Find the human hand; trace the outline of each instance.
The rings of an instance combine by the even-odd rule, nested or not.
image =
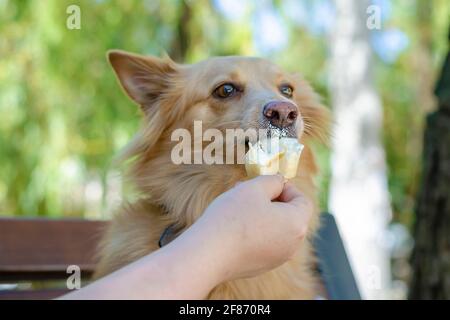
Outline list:
[[[209,248],[209,262],[213,261],[221,282],[233,279],[253,276],[272,269],[284,263],[294,255],[307,232],[309,222],[313,209],[312,203],[290,183],[285,183],[283,177],[279,175],[272,176],[262,176],[240,183],[214,200],[206,210],[201,218],[188,230],[186,235],[197,232],[203,240],[203,245]]]

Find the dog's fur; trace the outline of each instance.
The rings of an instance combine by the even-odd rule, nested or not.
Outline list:
[[[299,110],[299,116],[294,126],[290,129],[290,136],[296,136],[305,146],[301,158],[297,177],[291,181],[315,203],[316,212],[310,224],[307,240],[303,242],[294,258],[278,268],[256,277],[231,281],[217,286],[208,296],[212,299],[310,299],[316,295],[316,283],[313,271],[314,258],[311,249],[310,240],[318,226],[318,211],[313,177],[318,172],[309,143],[315,138],[325,141],[329,113],[320,105],[317,95],[301,76],[284,73],[276,66],[265,59],[241,57],[217,57],[192,65],[179,65],[168,58],[146,57],[119,51],[113,51],[108,54],[109,60],[124,90],[141,108],[144,118],[142,129],[121,155],[123,159],[133,159],[128,175],[142,196],[133,203],[124,203],[114,218],[103,239],[96,276],[103,276],[157,249],[160,236],[168,225],[174,224],[181,229],[188,227],[198,218],[215,197],[229,189],[239,181],[246,179],[244,165],[208,165],[204,164],[182,165],[173,164],[170,157],[174,144],[169,137],[175,128],[192,130],[193,120],[203,120],[203,129],[216,128],[223,131],[227,128],[260,128],[268,125],[261,116],[262,108],[267,102],[275,100],[288,100],[295,103]],[[224,82],[237,84],[241,90],[231,98],[219,99],[212,93],[217,86]],[[280,93],[279,86],[285,83],[293,87],[293,97],[289,99]]]

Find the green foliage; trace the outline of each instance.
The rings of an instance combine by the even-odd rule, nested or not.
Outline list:
[[[112,200],[122,193],[116,170],[110,164],[113,157],[138,128],[140,117],[138,109],[121,91],[105,58],[106,51],[115,47],[144,54],[160,55],[166,51],[178,61],[190,63],[215,55],[259,55],[253,44],[253,32],[250,21],[257,2],[250,2],[248,11],[241,19],[229,20],[223,17],[208,0],[183,1],[179,0],[157,1],[120,0],[114,1],[73,1],[63,0],[29,1],[0,0],[0,215],[88,216],[97,217],[110,213],[115,204]],[[416,35],[424,24],[417,23],[416,12],[409,9],[418,6],[410,1],[393,2],[394,12],[391,24],[405,30],[412,40],[410,47],[393,66],[377,62],[377,81],[385,108],[385,125],[384,138],[390,172],[389,181],[395,211],[400,219],[408,222],[418,182],[422,125],[425,110],[417,104],[415,54],[418,47]],[[268,57],[289,70],[303,73],[323,97],[326,105],[330,104],[327,88],[327,38],[312,35],[280,12],[288,28],[289,40],[286,47]],[[432,47],[432,72],[437,69],[445,44],[449,4],[444,0],[437,0],[432,3],[436,8],[428,27],[433,30]],[[329,150],[318,146],[319,160],[323,173],[317,182],[321,187],[321,205],[326,210],[329,173]],[[81,30],[69,30],[66,26],[66,9],[71,3],[81,6]],[[274,1],[274,10],[280,7],[281,1]]]
[[[423,140],[423,131],[426,114],[436,107],[433,92],[433,88],[447,50],[447,34],[450,12],[450,7],[448,1],[419,1],[412,5],[411,1],[404,0],[394,2],[392,17],[384,28],[397,27],[406,33],[409,39],[409,45],[407,49],[394,64],[388,65],[378,61],[376,65],[376,76],[377,84],[384,108],[384,120],[383,135],[389,173],[389,188],[395,220],[411,226],[414,218],[412,214],[420,181]]]

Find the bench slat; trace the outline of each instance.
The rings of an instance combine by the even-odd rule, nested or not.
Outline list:
[[[66,289],[43,289],[41,290],[35,290],[21,291],[23,290],[0,291],[0,300],[42,300],[53,299],[62,296],[70,291]]]
[[[0,218],[0,282],[18,280],[63,279],[67,277],[66,269],[70,265],[79,265],[83,276],[88,276],[93,272],[95,265],[95,251],[102,231],[108,223],[104,221],[94,221],[75,219],[54,220],[35,218],[30,219]]]

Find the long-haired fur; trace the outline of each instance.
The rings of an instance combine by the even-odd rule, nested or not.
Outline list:
[[[174,224],[179,231],[195,222],[209,204],[219,195],[246,178],[244,165],[215,165],[197,164],[175,165],[170,157],[175,142],[171,141],[171,134],[175,128],[192,129],[193,120],[203,120],[204,129],[211,127],[222,129],[242,126],[245,119],[247,125],[257,124],[255,116],[259,109],[243,111],[239,104],[250,104],[244,98],[227,109],[215,106],[218,102],[209,99],[206,84],[213,82],[213,75],[227,69],[227,65],[238,71],[243,70],[245,74],[263,72],[269,64],[266,60],[234,57],[211,59],[193,66],[180,65],[167,58],[144,57],[119,51],[111,51],[108,56],[122,86],[126,92],[141,108],[143,116],[142,128],[119,156],[119,160],[130,162],[126,176],[135,186],[139,192],[139,199],[132,203],[124,202],[114,216],[102,242],[96,277],[103,276],[149,253],[158,249],[158,239],[167,226]],[[299,137],[305,148],[302,154],[297,177],[291,181],[316,204],[316,213],[309,227],[309,235],[299,248],[295,257],[283,265],[267,273],[252,278],[235,280],[218,285],[208,296],[212,299],[312,299],[316,294],[317,285],[313,271],[314,261],[310,240],[318,225],[318,212],[316,198],[316,188],[313,181],[317,168],[309,145],[312,139],[325,140],[329,117],[312,88],[300,76],[289,76],[299,89],[294,98],[304,122],[304,130]],[[247,82],[262,78],[266,74],[257,74]],[[255,93],[251,101],[258,101],[262,93]],[[252,72],[245,73],[246,67],[254,65]],[[238,77],[234,72],[232,77]]]

